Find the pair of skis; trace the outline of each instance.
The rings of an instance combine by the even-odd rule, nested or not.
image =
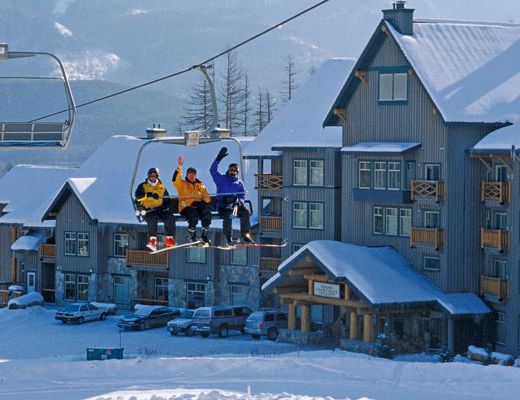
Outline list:
[[[176,245],[175,246],[162,248],[149,253],[152,254],[156,254],[167,251],[182,248],[198,247],[207,248],[213,248],[221,250],[228,250],[228,251],[237,249],[242,248],[265,247],[269,247],[280,248],[287,246],[287,240],[280,244],[253,243],[236,243],[229,245],[222,246],[206,243],[201,240],[196,240],[198,241],[189,242]]]

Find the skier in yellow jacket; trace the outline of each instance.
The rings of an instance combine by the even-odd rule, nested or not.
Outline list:
[[[187,169],[185,179],[182,179],[182,167],[184,163],[183,156],[178,156],[178,166],[173,175],[172,180],[179,196],[179,211],[181,215],[185,217],[188,224],[188,232],[191,241],[196,241],[196,226],[199,219],[201,220],[202,230],[200,238],[204,243],[209,243],[208,234],[209,227],[211,223],[211,214],[210,205],[211,199],[205,186],[196,177],[197,172],[195,168],[191,167]]]
[[[166,236],[164,243],[165,247],[173,247],[175,244],[175,217],[169,208],[170,200],[167,198],[169,195],[167,190],[159,178],[159,172],[158,168],[150,168],[147,175],[147,179],[138,186],[135,193],[135,197],[138,204],[146,210],[145,220],[148,228],[149,240],[146,247],[152,251],[157,251],[157,241],[158,223],[159,219],[163,221],[165,226]],[[164,196],[168,199],[163,199]]]

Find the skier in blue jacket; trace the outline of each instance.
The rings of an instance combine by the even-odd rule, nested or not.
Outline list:
[[[238,176],[239,172],[238,164],[234,163],[229,164],[227,172],[223,175],[218,171],[218,167],[221,160],[228,155],[226,147],[222,147],[210,168],[211,175],[216,185],[217,191],[217,208],[220,216],[223,220],[223,231],[225,239],[228,245],[233,244],[232,233],[232,227],[231,216],[236,206],[236,215],[240,220],[240,228],[243,241],[247,243],[254,243],[250,230],[250,211],[244,206],[245,194],[245,190],[243,182]]]

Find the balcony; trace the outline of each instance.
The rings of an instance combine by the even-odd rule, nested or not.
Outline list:
[[[510,191],[511,187],[508,182],[499,182],[481,181],[481,201],[497,201],[501,204],[509,201],[510,197]]]
[[[149,251],[139,250],[126,250],[126,259],[127,265],[136,265],[153,266],[168,267],[168,252],[164,252],[152,255]]]
[[[281,232],[283,228],[283,222],[282,217],[275,216],[277,217],[261,217],[260,220],[260,230],[263,231],[274,231]]]
[[[480,296],[490,296],[500,301],[509,297],[509,291],[508,280],[503,279],[496,277],[481,275],[480,282]]]
[[[276,257],[260,257],[259,262],[259,272],[262,273],[267,273],[271,275],[277,272],[278,268],[281,263],[281,258]]]
[[[505,230],[496,230],[481,228],[481,249],[490,248],[498,250],[500,252],[507,251],[509,247],[509,232]]]
[[[256,180],[256,185],[255,189],[260,190],[264,190],[277,191],[283,189],[283,177],[281,176],[269,174],[255,174]]]
[[[433,199],[437,202],[445,199],[445,185],[444,181],[438,181],[416,180],[411,180],[411,199],[412,201],[420,199]]]
[[[410,246],[413,247],[417,245],[433,245],[437,249],[443,247],[444,241],[444,230],[440,228],[424,228],[412,227],[410,233]]]
[[[39,253],[40,251],[40,258],[44,257],[51,258],[55,258],[56,256],[56,245],[54,244],[40,244]]]

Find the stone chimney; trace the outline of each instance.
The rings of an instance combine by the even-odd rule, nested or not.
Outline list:
[[[413,15],[414,9],[409,9],[405,8],[406,0],[396,0],[394,4],[392,9],[383,10],[383,18],[391,23],[396,30],[402,34],[407,35],[413,35]]]

